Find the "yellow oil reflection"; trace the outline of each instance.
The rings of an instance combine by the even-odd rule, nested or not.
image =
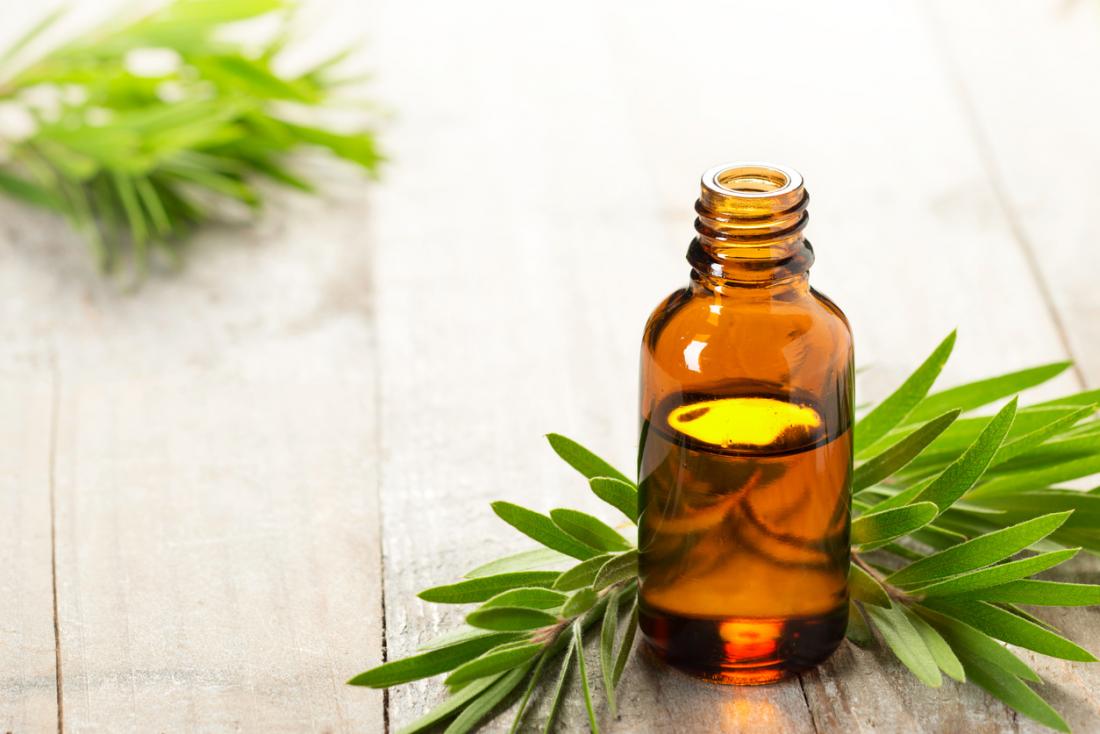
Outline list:
[[[744,446],[765,446],[775,443],[785,434],[793,431],[809,433],[821,427],[821,416],[810,407],[763,397],[737,397],[698,402],[676,408],[669,413],[668,422],[671,428],[694,439],[721,447]]]

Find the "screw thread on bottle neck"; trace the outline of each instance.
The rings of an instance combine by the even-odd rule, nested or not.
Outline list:
[[[809,197],[800,174],[786,167],[762,163],[730,163],[712,168],[704,174],[701,184],[701,195],[695,206],[697,214],[695,225],[697,235],[688,251],[688,260],[700,278],[759,286],[782,282],[806,272],[813,261],[813,252],[802,233],[807,223]]]

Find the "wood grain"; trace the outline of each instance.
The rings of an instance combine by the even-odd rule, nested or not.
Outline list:
[[[57,706],[51,548],[50,474],[54,409],[54,387],[48,362],[39,373],[12,374],[0,370],[0,519],[0,638],[0,732],[47,731],[57,729]]]

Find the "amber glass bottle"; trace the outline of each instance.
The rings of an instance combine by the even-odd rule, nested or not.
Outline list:
[[[641,627],[651,648],[670,664],[702,677],[722,683],[753,684],[770,682],[824,661],[842,641],[847,623],[853,373],[851,332],[842,311],[807,283],[814,252],[804,237],[808,198],[798,172],[779,166],[751,163],[720,166],[704,174],[695,224],[697,234],[688,251],[692,282],[660,303],[646,325],[641,357],[640,518],[639,522]]]

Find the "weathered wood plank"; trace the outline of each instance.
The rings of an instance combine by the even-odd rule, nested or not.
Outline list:
[[[56,470],[57,574],[64,719],[66,730],[144,731],[151,723],[172,731],[370,731],[382,726],[382,693],[345,687],[345,678],[381,659],[380,555],[369,252],[361,224],[364,198],[357,178],[354,193],[316,202],[288,196],[255,229],[217,228],[196,242],[186,269],[176,277],[151,277],[135,295],[95,275],[80,244],[59,225],[13,208],[6,220],[4,288],[19,297],[5,300],[5,366],[42,359],[55,349],[61,385]],[[27,541],[49,532],[49,512],[34,520],[40,487],[32,473],[37,460],[29,451],[19,484],[31,483],[16,516]],[[34,448],[49,405],[40,414],[7,399],[6,432],[25,426],[25,437],[4,449]],[[22,632],[29,636],[44,624],[50,666],[26,679],[24,686],[53,684],[52,616],[47,606]],[[50,586],[49,567],[21,568],[29,594]],[[23,660],[29,676],[36,662]]]
[[[0,732],[49,731],[57,729],[57,707],[51,549],[50,472],[54,387],[48,361],[16,373],[0,370],[0,515],[3,527],[0,538],[0,728]]]

